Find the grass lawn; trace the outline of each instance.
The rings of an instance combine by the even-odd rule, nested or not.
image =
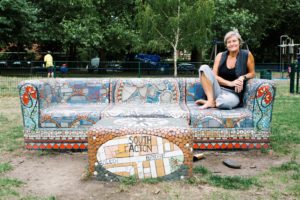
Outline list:
[[[200,166],[194,168],[194,176],[189,180],[172,183],[167,183],[149,179],[142,181],[138,181],[131,177],[119,183],[120,190],[129,193],[137,188],[158,187],[170,192],[169,199],[185,199],[185,196],[180,196],[180,191],[188,189],[192,191],[199,192],[199,187],[211,188],[211,192],[204,194],[202,197],[206,199],[239,199],[243,198],[260,199],[300,199],[300,165],[299,161],[300,151],[300,95],[293,95],[289,94],[289,82],[284,80],[276,81],[277,85],[277,89],[272,121],[272,132],[271,141],[272,149],[262,152],[267,154],[271,151],[278,156],[289,156],[289,161],[279,166],[270,166],[269,170],[261,172],[259,175],[249,177],[235,176],[221,176],[213,173],[207,168]],[[0,157],[4,155],[14,155],[22,152],[23,142],[23,131],[20,107],[15,85],[23,78],[12,78],[0,77],[0,88],[2,92],[0,96]],[[27,182],[7,176],[8,172],[15,169],[9,162],[4,162],[0,160],[0,199],[57,199],[53,196],[47,197],[37,197],[33,195],[23,194],[19,191]],[[9,80],[15,89],[10,89],[12,85],[6,84]],[[40,156],[50,156],[47,154],[40,154]],[[154,200],[159,196],[153,196]]]

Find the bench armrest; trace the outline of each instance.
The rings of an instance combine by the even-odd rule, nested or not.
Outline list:
[[[56,103],[55,92],[53,91],[55,87],[51,85],[46,81],[40,80],[25,80],[27,81],[23,81],[18,85],[20,101],[21,103],[21,107],[23,118],[23,123],[25,130],[33,130],[37,129],[39,125],[39,121],[40,109],[42,108],[46,108]]]
[[[259,79],[252,79],[248,81],[247,81],[245,89],[243,101],[243,105],[252,112],[253,119],[254,123],[254,128],[258,131],[269,131],[272,117],[272,113],[276,89],[275,82],[271,80]]]

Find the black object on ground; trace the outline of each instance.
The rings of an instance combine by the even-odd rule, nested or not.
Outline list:
[[[223,164],[227,166],[228,167],[236,169],[240,169],[241,168],[241,164],[240,164],[235,161],[230,159],[227,159],[223,161]]]

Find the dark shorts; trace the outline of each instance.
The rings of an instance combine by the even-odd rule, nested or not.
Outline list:
[[[53,71],[53,67],[47,67],[47,69],[48,73],[52,73]]]

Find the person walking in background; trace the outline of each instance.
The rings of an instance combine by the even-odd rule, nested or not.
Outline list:
[[[255,67],[254,58],[251,52],[247,50],[240,49],[243,41],[238,31],[230,31],[224,36],[224,41],[227,51],[220,53],[216,56],[212,71],[208,65],[201,65],[199,69],[199,75],[200,81],[202,85],[207,98],[207,100],[200,99],[195,102],[197,105],[202,104],[201,109],[213,108],[216,107],[222,109],[231,109],[238,106],[242,98],[245,82],[247,80],[255,77]]]
[[[53,77],[53,65],[54,67],[53,62],[53,58],[50,51],[47,51],[47,53],[44,57],[44,65],[47,70],[48,74],[48,78]]]

